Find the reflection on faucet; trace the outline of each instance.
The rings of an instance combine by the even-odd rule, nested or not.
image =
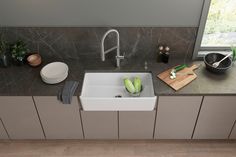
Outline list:
[[[110,52],[116,49],[117,51],[116,59],[117,63],[116,66],[119,67],[120,67],[120,60],[125,58],[123,57],[125,56],[120,56],[120,43],[119,32],[117,30],[113,29],[109,30],[104,34],[104,36],[102,37],[101,46],[101,57],[102,61],[105,61],[105,55]],[[107,50],[104,50],[104,42],[106,38],[109,33],[115,33],[117,38],[117,41],[116,46],[113,47]]]

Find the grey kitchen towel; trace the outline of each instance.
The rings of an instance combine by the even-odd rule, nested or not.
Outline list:
[[[58,91],[58,100],[59,100],[64,104],[70,104],[72,100],[72,98],[77,88],[79,83],[77,82],[79,81],[66,81],[64,85],[63,89]]]

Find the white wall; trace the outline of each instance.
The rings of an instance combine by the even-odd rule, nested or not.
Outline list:
[[[203,0],[0,0],[0,25],[3,26],[181,26],[185,27],[192,26],[198,26],[203,2]]]

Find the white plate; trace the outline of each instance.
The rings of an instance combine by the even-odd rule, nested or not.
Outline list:
[[[43,82],[47,83],[48,84],[55,84],[59,83],[63,81],[67,78],[68,74],[68,73],[62,77],[53,79],[47,79],[43,77],[42,78]]]
[[[41,77],[44,82],[48,84],[54,84],[59,83],[66,79],[68,75],[68,67],[65,63],[61,62],[54,62],[50,63],[43,67],[40,72]]]
[[[53,78],[51,79],[57,78],[64,77],[67,72],[68,74],[68,67],[65,63],[61,62],[54,62],[50,63],[43,67],[40,72],[40,75],[44,77],[45,78]]]

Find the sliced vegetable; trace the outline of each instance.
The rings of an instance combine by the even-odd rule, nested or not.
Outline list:
[[[175,72],[177,72],[187,67],[187,65],[185,64],[181,65],[180,65],[174,68]]]

